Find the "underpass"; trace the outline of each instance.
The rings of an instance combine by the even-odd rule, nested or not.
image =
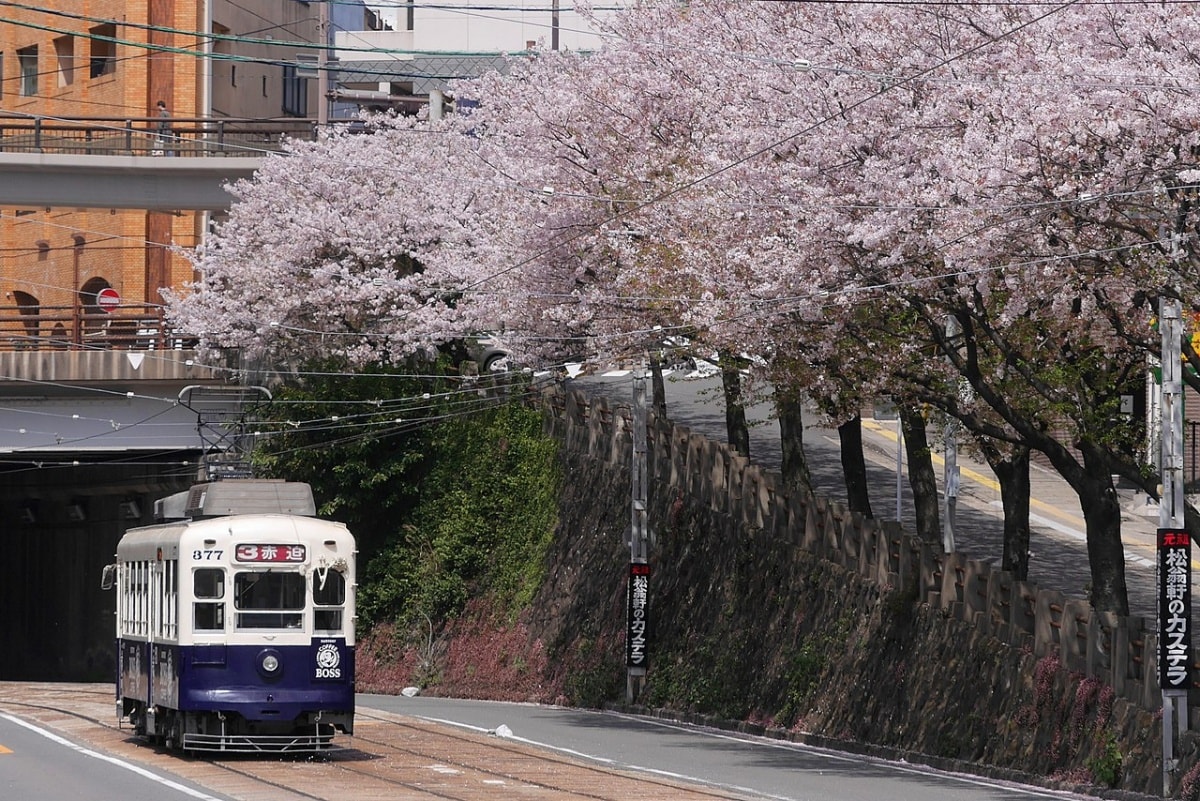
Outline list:
[[[107,680],[113,676],[113,594],[99,590],[100,568],[112,561],[118,539],[129,527],[152,522],[154,500],[190,487],[203,474],[203,457],[228,449],[218,435],[200,430],[202,414],[179,399],[188,387],[230,387],[231,370],[203,365],[190,343],[172,336],[164,323],[161,307],[121,300],[118,308],[101,308],[99,296],[76,294],[68,307],[5,305],[0,352],[0,498],[6,577],[0,584],[0,604],[11,626],[7,659],[0,661],[0,680],[24,679]],[[166,148],[151,134],[152,119],[56,118],[0,114],[0,207],[220,212],[232,202],[227,185],[250,176],[288,138],[311,138],[316,131],[312,120],[175,119],[175,138]],[[223,409],[235,417],[240,403],[226,399]]]
[[[46,678],[67,680],[106,679],[113,675],[113,594],[100,591],[100,569],[113,560],[117,542],[126,529],[153,521],[154,500],[189,487],[204,473],[206,457],[230,449],[216,434],[199,426],[203,418],[236,417],[240,410],[237,394],[227,395],[227,372],[200,365],[192,350],[21,350],[0,352],[0,504],[6,571],[0,586],[0,603],[10,627],[7,658],[0,661],[0,680]],[[200,402],[211,386],[222,400]]]

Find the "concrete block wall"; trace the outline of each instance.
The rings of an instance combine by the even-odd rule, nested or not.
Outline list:
[[[1094,612],[1086,600],[1043,589],[963,553],[946,554],[894,524],[865,519],[822,497],[801,497],[781,486],[777,476],[731,453],[728,447],[650,415],[648,435],[648,481],[650,492],[680,493],[691,502],[708,506],[747,527],[771,532],[820,557],[842,566],[883,587],[902,588],[915,581],[916,601],[943,610],[948,618],[973,625],[1014,648],[1030,649],[1038,659],[1055,653],[1067,669],[1107,683],[1120,696],[1152,712],[1162,705],[1156,665],[1157,639],[1141,618]],[[545,430],[571,450],[616,464],[628,464],[632,453],[629,407],[614,407],[606,398],[592,398],[555,388],[544,394]]]

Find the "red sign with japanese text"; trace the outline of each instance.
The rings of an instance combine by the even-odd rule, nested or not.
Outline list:
[[[304,545],[252,544],[241,544],[236,547],[235,558],[236,562],[303,563],[306,558],[306,549]]]

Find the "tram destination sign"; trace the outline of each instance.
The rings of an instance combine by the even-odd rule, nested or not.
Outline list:
[[[1192,662],[1190,536],[1187,530],[1159,528],[1157,539],[1158,568],[1159,650],[1158,658],[1160,687],[1164,690],[1186,690],[1191,687]]]
[[[303,563],[306,558],[306,546],[297,544],[290,545],[268,544],[239,544],[235,550],[235,558],[236,562],[271,563]]]

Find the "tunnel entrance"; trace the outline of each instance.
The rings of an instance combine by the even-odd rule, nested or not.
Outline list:
[[[185,461],[190,454],[174,453],[169,463],[140,459],[115,463],[45,463],[34,466],[0,466],[0,514],[5,522],[0,531],[6,562],[5,578],[0,583],[0,605],[8,630],[6,659],[0,660],[0,681],[108,681],[115,676],[114,624],[115,594],[99,589],[102,566],[113,562],[119,538],[130,528],[152,522],[154,500],[190,488],[196,477],[195,461]]]

